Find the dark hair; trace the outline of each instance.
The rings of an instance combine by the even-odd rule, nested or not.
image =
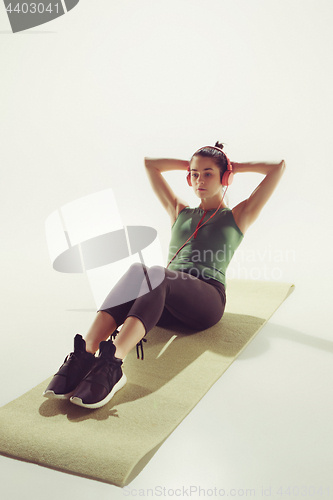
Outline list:
[[[222,178],[224,173],[227,169],[227,161],[226,157],[224,153],[213,148],[213,147],[208,146],[201,149],[193,155],[191,159],[195,156],[208,157],[213,158],[215,163],[219,167],[220,171],[220,179],[222,183]],[[223,149],[223,144],[218,142],[216,142],[214,146],[220,149]]]

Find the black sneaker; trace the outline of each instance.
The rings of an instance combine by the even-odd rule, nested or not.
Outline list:
[[[42,395],[48,398],[65,399],[69,399],[73,394],[77,386],[92,368],[97,359],[95,355],[86,351],[86,345],[85,341],[80,334],[77,334],[74,339],[74,352],[71,352],[65,359],[63,364],[53,378]]]
[[[82,381],[78,386],[70,400],[74,404],[92,409],[101,407],[108,403],[117,391],[125,385],[127,380],[125,374],[123,374],[121,366],[124,361],[114,356],[116,348],[111,339],[107,341],[102,341],[99,346],[99,354],[94,367],[91,371]]]

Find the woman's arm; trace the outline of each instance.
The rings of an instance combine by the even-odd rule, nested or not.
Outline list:
[[[252,172],[264,174],[265,177],[252,193],[249,198],[240,203],[232,210],[236,223],[243,233],[252,225],[271,196],[276,188],[285,170],[285,161],[283,160],[279,163],[238,163],[232,162],[233,172],[236,174],[246,172]]]
[[[234,173],[251,172],[259,173],[262,174],[266,175],[270,173],[271,173],[272,169],[280,167],[283,165],[285,168],[285,161],[283,160],[279,163],[253,163],[255,162],[242,163],[232,162],[232,166],[233,170]]]
[[[164,178],[162,172],[174,170],[181,170],[186,171],[189,165],[189,161],[174,159],[163,159],[145,158],[144,162],[148,178],[153,189],[159,200],[170,216],[172,225],[173,224],[181,210],[188,205],[185,201],[175,194],[170,186]]]

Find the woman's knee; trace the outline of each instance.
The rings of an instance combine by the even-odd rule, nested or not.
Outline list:
[[[151,287],[153,289],[160,285],[164,280],[166,275],[164,266],[155,265],[151,266],[148,270],[148,276]]]
[[[143,264],[139,262],[134,262],[136,263],[131,264],[128,270],[128,272],[135,273],[139,274],[144,272],[144,270],[148,270],[148,267]]]
[[[129,276],[130,281],[134,284],[138,284],[146,280],[146,276],[149,269],[147,266],[138,262],[134,262],[136,263],[131,264],[126,274],[127,280]]]

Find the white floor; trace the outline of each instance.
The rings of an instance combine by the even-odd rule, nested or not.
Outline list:
[[[287,300],[276,314],[191,413],[179,426],[163,445],[139,476],[124,491],[116,487],[50,470],[46,468],[1,457],[1,489],[5,499],[26,498],[77,498],[88,499],[92,496],[103,499],[137,495],[172,496],[199,498],[204,495],[236,496],[262,497],[264,492],[272,498],[282,498],[301,495],[316,498],[329,498],[332,490],[332,414],[331,385],[333,380],[331,367],[332,341],[317,333],[325,330],[325,325],[319,321],[313,335],[305,333],[299,320],[299,328],[284,326],[284,319],[298,306],[297,287],[293,295]],[[23,309],[23,317],[18,319],[17,334],[8,342],[5,359],[1,366],[3,381],[12,376],[14,361],[15,369],[12,384],[1,398],[4,403],[45,379],[59,363],[64,353],[55,337],[56,317],[49,328],[41,320],[41,335],[51,334],[37,352],[28,342],[30,322]],[[93,314],[68,312],[68,316],[72,315]]]
[[[44,227],[47,216],[66,203],[111,187],[125,225],[145,225],[157,228],[165,261],[170,232],[169,220],[152,192],[141,165],[144,155],[188,158],[199,145],[225,140],[229,156],[236,161],[259,160],[275,161],[285,158],[288,168],[276,192],[246,236],[229,269],[229,278],[267,279],[295,283],[295,290],[248,347],[167,440],[139,476],[124,491],[116,487],[0,456],[0,490],[2,499],[103,499],[172,497],[189,498],[220,497],[289,499],[294,497],[332,499],[333,436],[331,292],[331,189],[333,181],[331,164],[332,62],[330,58],[332,3],[327,1],[205,0],[163,1],[137,0],[100,0],[98,10],[93,3],[81,2],[71,12],[47,25],[12,35],[5,10],[0,6],[1,104],[0,200],[1,245],[0,252],[1,306],[1,406],[29,390],[54,373],[72,347],[74,333],[86,331],[94,315],[95,306],[86,275],[55,273],[48,252]],[[228,193],[231,207],[251,193],[262,177],[253,173],[236,178]],[[197,203],[181,171],[166,175],[172,187],[194,207]]]

